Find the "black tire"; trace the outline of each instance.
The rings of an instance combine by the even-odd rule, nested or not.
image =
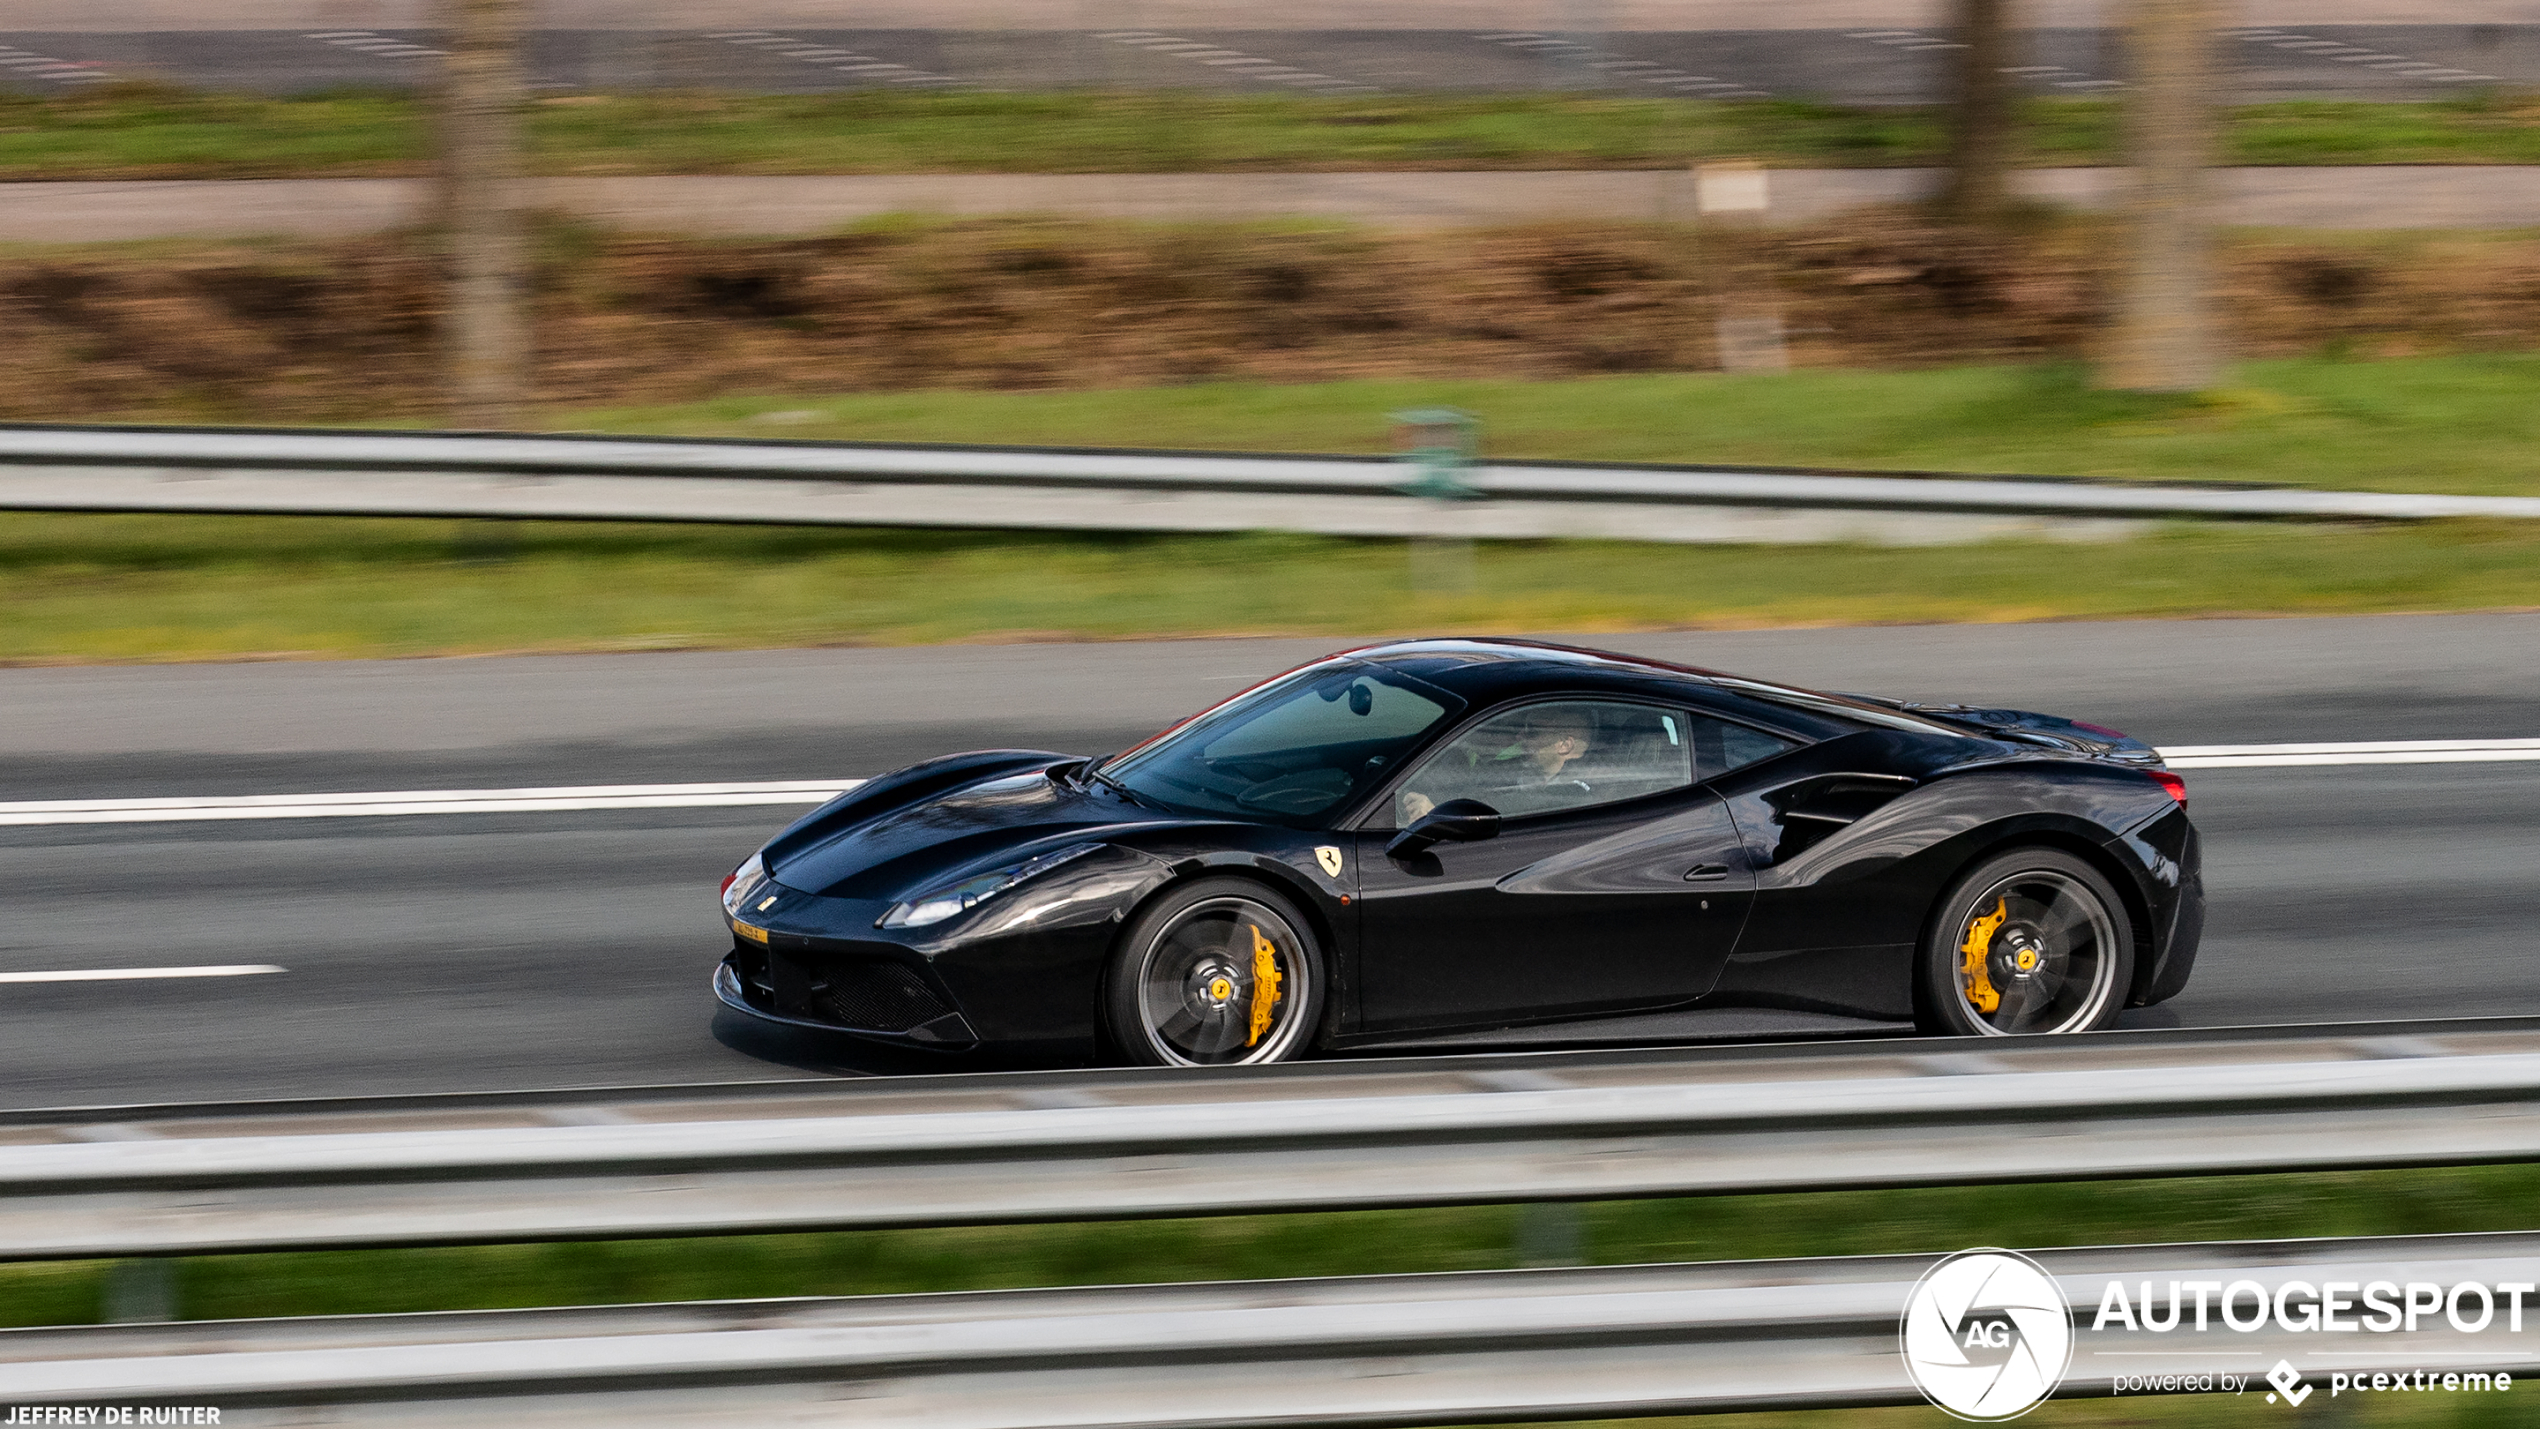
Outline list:
[[[1260,883],[1241,878],[1206,878],[1169,889],[1133,919],[1116,944],[1102,991],[1106,1032],[1123,1059],[1136,1066],[1210,1066],[1262,1064],[1296,1059],[1312,1049],[1328,983],[1325,962],[1304,917],[1289,900]],[[1258,976],[1265,964],[1276,978]]]
[[[2049,848],[2025,848],[1998,854],[1967,870],[1946,894],[1925,936],[1918,967],[1918,1000],[1927,1030],[1952,1035],[2040,1035],[2096,1030],[2110,1025],[2125,1005],[2133,979],[2134,935],[2125,904],[2105,878],[2081,858]]]

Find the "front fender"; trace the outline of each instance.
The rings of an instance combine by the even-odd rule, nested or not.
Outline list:
[[[1098,1033],[1100,985],[1120,924],[1175,875],[1168,864],[1120,844],[1106,844],[1102,849],[1021,886],[966,917],[956,931],[914,947],[927,958],[983,1040],[1004,1044],[1091,1049]]]
[[[1308,930],[1324,951],[1329,993],[1325,1000],[1322,1032],[1325,1039],[1345,1033],[1355,1021],[1360,951],[1356,916],[1351,901],[1357,890],[1357,870],[1349,864],[1351,842],[1344,836],[1254,825],[1228,824],[1190,830],[1162,829],[1143,831],[1137,846],[1170,865],[1174,881],[1195,877],[1232,876],[1251,878],[1287,896],[1307,918]],[[1317,847],[1329,848],[1341,859],[1337,873],[1325,870],[1316,854]]]

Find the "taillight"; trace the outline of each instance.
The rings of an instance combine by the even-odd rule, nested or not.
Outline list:
[[[2166,770],[2148,770],[2149,776],[2168,793],[2182,809],[2188,805],[2188,796],[2184,779],[2176,773]]]
[[[737,871],[724,875],[719,886],[718,895],[728,893],[733,884],[737,879],[739,875]]]

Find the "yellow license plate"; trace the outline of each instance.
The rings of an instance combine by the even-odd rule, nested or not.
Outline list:
[[[768,930],[735,920],[731,924],[734,931],[742,937],[764,944],[769,941]]]

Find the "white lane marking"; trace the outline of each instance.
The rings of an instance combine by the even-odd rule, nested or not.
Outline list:
[[[302,38],[388,58],[416,58],[445,56],[446,51],[410,43],[366,31],[304,33]]]
[[[1098,40],[1220,68],[1245,67],[1252,71],[1238,76],[1326,94],[1373,94],[1381,92],[1378,87],[1357,83],[1347,79],[1296,68],[1274,60],[1158,32],[1140,31],[1114,31],[1095,34]]]
[[[379,792],[0,802],[0,826],[17,826],[543,812],[619,809],[702,808],[817,804],[863,782],[857,778],[813,781]]]
[[[716,32],[707,37],[743,47],[792,47],[776,49],[772,52],[797,59],[804,63],[822,66],[844,75],[890,75],[889,84],[917,86],[961,86],[964,82],[954,77],[925,71],[857,52],[809,44],[799,38],[762,31]]]
[[[2160,752],[2172,769],[2337,766],[2385,764],[2468,763],[2540,761],[2540,739],[2384,741],[2164,747]]]
[[[94,66],[67,61],[6,45],[0,45],[0,65],[63,82],[103,82],[111,76]]]
[[[2000,68],[2000,73],[2013,76],[2025,83],[2079,91],[2101,91],[2126,87],[2123,81],[2095,77],[2060,65],[2043,64]],[[1881,30],[1847,32],[1846,37],[1915,52],[1944,49],[1964,49],[1965,45],[1916,31]]]
[[[60,970],[15,972],[0,972],[0,983],[41,983],[229,977],[286,973],[288,969],[274,965],[208,965],[200,966],[148,968]]]
[[[1512,32],[1474,36],[1478,40],[1528,52],[1551,55],[1557,52],[1587,68],[1606,70],[1617,78],[1683,91],[1700,92],[1704,98],[1766,98],[1768,92],[1733,82],[1648,63],[1642,73],[1619,73],[1625,62],[1582,42],[1530,32]]]
[[[2370,68],[2394,74],[2399,78],[2438,84],[2494,83],[2498,77],[2365,50],[2358,47],[2303,34],[2273,29],[2250,29],[2225,32],[2245,43],[2304,53],[2316,58],[2366,64]]]
[[[0,803],[0,826],[206,821],[765,806],[817,804],[866,782],[861,778],[825,780],[533,788],[30,801]],[[2163,747],[2159,752],[2172,769],[2340,766],[2390,764],[2540,762],[2540,739],[2489,739],[2183,746]]]

